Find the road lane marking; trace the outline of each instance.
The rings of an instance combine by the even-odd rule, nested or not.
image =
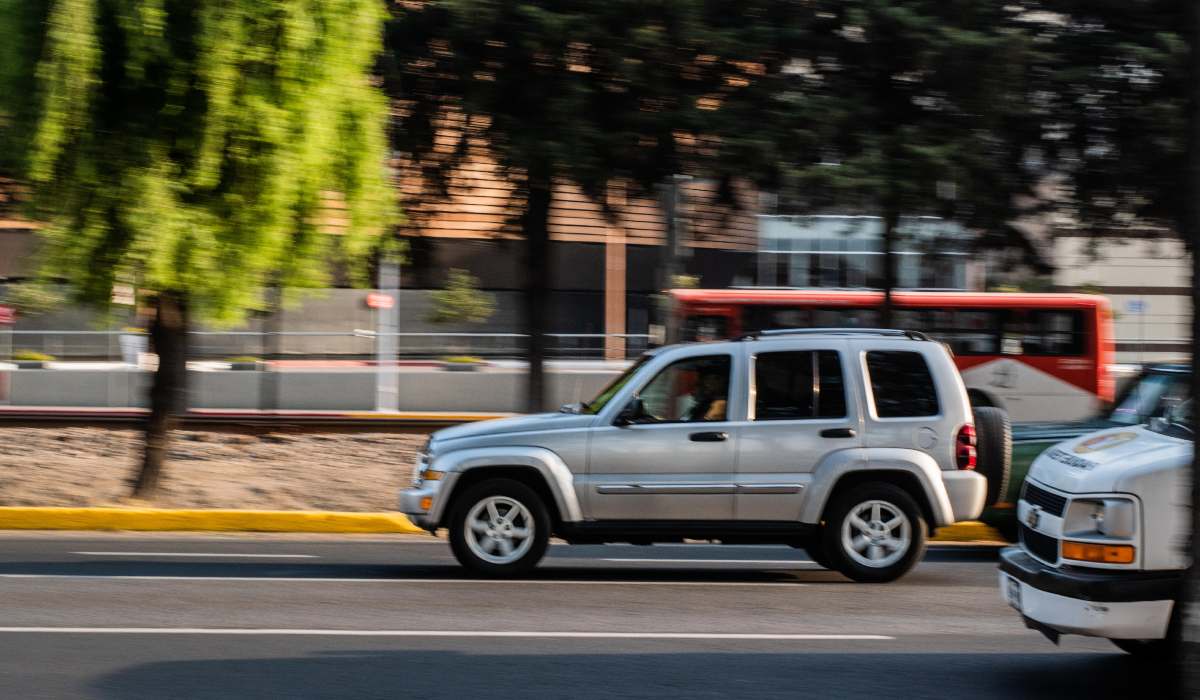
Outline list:
[[[815,564],[810,560],[768,560],[730,559],[698,559],[676,558],[606,558],[601,561],[624,563],[633,563],[637,562],[646,563],[695,564],[742,564],[765,565],[784,565]]]
[[[152,557],[180,557],[203,558],[273,558],[306,559],[320,558],[316,555],[301,554],[214,553],[184,552],[141,552],[119,551],[75,551],[70,554],[90,556]]]
[[[809,584],[801,582],[661,581],[578,580],[524,579],[497,580],[485,579],[386,578],[291,577],[200,576],[156,575],[34,574],[0,574],[0,579],[110,580],[149,581],[192,581],[351,583],[430,584],[475,584],[493,587],[499,585],[597,585],[622,586],[744,587],[803,587]]]
[[[863,634],[711,633],[666,632],[577,632],[543,631],[449,630],[373,630],[327,629],[247,628],[64,627],[0,627],[0,634],[103,634],[144,635],[209,635],[399,637],[506,638],[616,639],[705,640],[828,641],[862,640],[871,641],[884,641],[895,640],[895,636]]]

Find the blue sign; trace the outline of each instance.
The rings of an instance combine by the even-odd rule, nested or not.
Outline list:
[[[1148,307],[1147,303],[1143,300],[1139,299],[1135,299],[1131,300],[1127,300],[1125,304],[1125,309],[1127,313],[1134,314],[1140,314],[1145,313]]]

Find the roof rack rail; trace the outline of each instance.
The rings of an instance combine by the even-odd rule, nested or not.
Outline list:
[[[856,335],[870,335],[894,337],[903,337],[915,340],[928,341],[929,337],[922,332],[910,330],[871,328],[791,328],[787,329],[774,329],[744,334],[737,340],[750,340],[762,337],[772,337],[798,335],[829,334]]]

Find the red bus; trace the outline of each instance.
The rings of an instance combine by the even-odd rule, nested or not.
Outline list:
[[[1114,384],[1109,367],[1114,359],[1112,316],[1108,300],[1100,296],[1076,294],[895,291],[893,327],[922,332],[949,345],[975,404],[1005,407],[1015,421],[1073,420],[1094,415],[1101,405],[1113,400]],[[672,289],[682,341],[727,338],[758,331],[781,328],[878,327],[883,292],[869,290],[775,289]]]

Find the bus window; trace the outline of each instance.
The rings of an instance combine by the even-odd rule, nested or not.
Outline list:
[[[1002,350],[1004,354],[1018,354],[1038,356],[1080,356],[1084,354],[1083,314],[1079,311],[1034,309],[1030,310],[1008,310],[1004,317]]]
[[[682,341],[706,341],[724,339],[729,337],[728,319],[723,316],[709,315],[707,316],[691,316],[687,317],[682,333]]]
[[[948,344],[956,355],[996,355],[1000,349],[999,328],[995,312],[988,310],[941,309],[933,310],[907,310],[897,310],[895,317],[897,327],[907,330],[917,330],[927,333],[931,338]]]

